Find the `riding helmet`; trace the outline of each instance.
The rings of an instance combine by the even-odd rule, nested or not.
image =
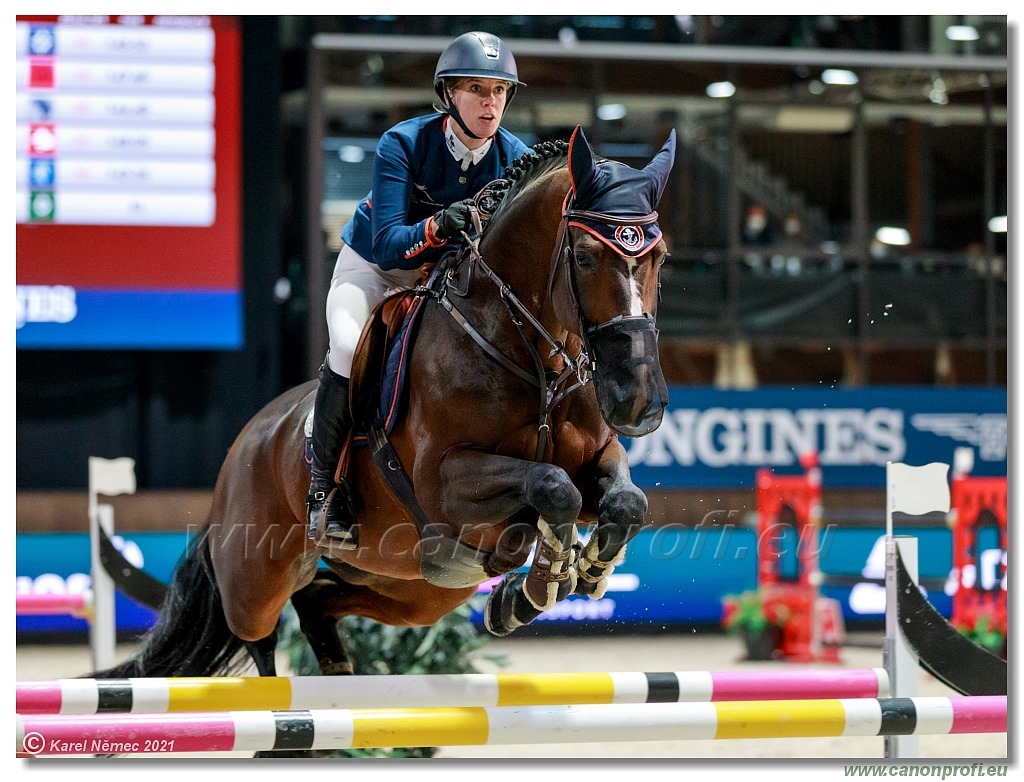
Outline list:
[[[519,80],[515,60],[508,46],[497,36],[483,32],[470,32],[459,36],[444,49],[435,68],[434,89],[444,106],[448,104],[444,82],[448,78],[473,77],[504,80],[512,83],[507,96],[507,102],[511,101],[517,86],[525,84]]]

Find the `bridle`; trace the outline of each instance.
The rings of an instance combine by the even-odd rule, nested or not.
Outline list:
[[[656,211],[638,219],[572,208],[571,191],[564,201],[560,242],[552,260],[548,289],[549,298],[553,295],[559,263],[568,263],[566,274],[569,298],[584,341],[579,353],[572,357],[563,341],[554,337],[512,291],[510,286],[487,264],[480,251],[481,223],[476,208],[471,209],[475,238],[463,232],[465,247],[441,274],[440,284],[431,287],[429,292],[483,350],[492,359],[514,375],[540,391],[537,447],[534,461],[542,461],[548,444],[552,411],[565,398],[591,381],[596,367],[590,345],[591,339],[607,328],[622,331],[651,327],[653,315],[619,316],[597,326],[588,326],[582,312],[576,279],[572,263],[573,251],[569,229],[572,218],[583,218],[614,226],[651,224],[659,218]],[[461,291],[455,284],[456,269],[468,259],[470,270],[476,266],[498,289],[500,298],[533,360],[533,371],[525,368],[507,356],[483,336],[456,306],[449,294],[462,298],[467,297],[469,287]],[[543,357],[526,333],[527,322],[551,348],[547,358],[561,357],[563,368],[557,372],[545,370]]]
[[[631,216],[625,217],[607,213],[572,208],[575,199],[570,191],[564,202],[561,238],[557,252],[558,261],[553,264],[548,288],[550,297],[553,293],[559,262],[566,264],[566,274],[570,303],[575,315],[584,343],[584,351],[591,359],[590,372],[596,371],[596,354],[591,345],[592,339],[607,330],[628,331],[653,328],[654,316],[649,314],[637,315],[620,315],[604,323],[588,326],[580,304],[576,277],[573,271],[573,250],[569,230],[573,219],[584,219],[610,226],[635,226],[648,225],[658,222],[658,213],[653,211],[646,215],[638,217]],[[659,302],[661,286],[659,269],[657,285]]]

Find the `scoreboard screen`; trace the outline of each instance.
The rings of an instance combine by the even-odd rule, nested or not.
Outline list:
[[[17,349],[236,349],[242,346],[240,132],[240,29],[235,16],[18,16],[16,22],[16,237]]]

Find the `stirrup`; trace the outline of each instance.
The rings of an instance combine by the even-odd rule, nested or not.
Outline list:
[[[351,501],[345,493],[341,498],[337,496],[342,487],[336,484],[329,493],[322,490],[313,492],[307,496],[307,535],[310,540],[317,541],[321,518],[324,515],[324,539],[328,540],[331,544],[345,550],[353,550],[357,548],[357,541],[351,509]],[[344,509],[336,507],[335,500],[344,501]]]
[[[314,542],[317,538],[317,531],[321,514],[323,513],[327,495],[326,491],[311,491],[307,496],[305,500],[307,511],[307,537]]]

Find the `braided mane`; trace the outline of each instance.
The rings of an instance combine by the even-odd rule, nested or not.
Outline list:
[[[568,142],[560,140],[540,142],[532,147],[532,151],[525,153],[507,166],[501,179],[491,184],[493,196],[500,202],[494,214],[496,216],[505,204],[510,202],[531,183],[546,173],[564,164],[568,154]]]

